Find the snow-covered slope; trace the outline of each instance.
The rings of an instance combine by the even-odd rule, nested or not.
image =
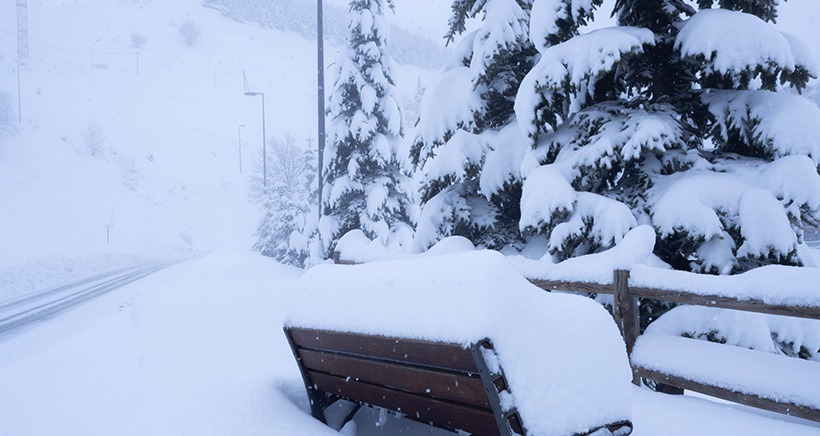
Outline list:
[[[17,55],[15,3],[5,1],[0,10],[0,90],[11,96],[14,134],[0,136],[0,298],[82,275],[90,270],[150,258],[187,256],[217,247],[250,248],[259,213],[248,197],[249,174],[262,148],[262,98],[242,95],[246,89],[264,93],[267,137],[291,134],[300,140],[316,139],[315,43],[296,35],[235,22],[196,0],[139,0],[108,2],[82,0],[70,1],[28,2],[29,57],[20,68],[22,123],[17,124]],[[407,95],[414,95],[420,69],[403,65],[397,75],[398,84],[407,83]],[[185,43],[178,30],[188,20],[200,29],[200,37],[192,47]],[[132,34],[144,37],[145,44],[137,49],[132,44]],[[241,175],[239,140],[241,124],[243,171]],[[328,65],[337,51],[331,46],[327,48]],[[90,147],[94,137],[104,138],[97,147]]]

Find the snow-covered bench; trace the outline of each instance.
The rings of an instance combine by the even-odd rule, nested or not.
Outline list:
[[[464,431],[477,435],[527,435],[517,410],[508,404],[512,395],[497,356],[490,341],[486,339],[466,346],[460,344],[290,327],[285,332],[299,366],[309,398],[312,416],[326,424],[325,410],[337,401],[343,399],[362,405],[379,407],[396,412],[407,418],[453,431]],[[632,430],[631,422],[624,420],[593,428],[577,435],[629,435]],[[358,405],[341,420],[340,427],[350,420],[358,409]]]
[[[388,409],[415,420],[452,430],[463,430],[478,434],[579,435],[625,435],[631,433],[631,373],[623,342],[608,313],[598,304],[584,297],[545,293],[526,281],[499,252],[484,251],[407,260],[350,265],[321,265],[308,270],[300,281],[300,290],[290,305],[292,312],[284,325],[312,402],[311,413],[321,421],[330,402],[338,398]]]
[[[683,389],[687,389],[724,399],[820,422],[820,363],[700,340],[681,337],[649,334],[644,334],[637,339],[631,358],[633,370],[637,375]]]
[[[400,413],[408,418],[454,431],[461,430],[476,434],[524,434],[518,413],[513,410],[504,412],[501,406],[500,395],[510,395],[499,365],[488,364],[487,357],[494,356],[489,340],[466,347],[459,344],[335,332],[315,329],[286,328],[285,331],[300,367],[310,401],[312,416],[326,423],[324,410],[339,399],[380,407]],[[347,415],[341,426],[353,416]]]

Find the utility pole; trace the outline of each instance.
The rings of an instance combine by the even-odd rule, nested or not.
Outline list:
[[[17,26],[18,58],[23,59],[28,58],[28,36],[27,13],[27,0],[17,0]]]
[[[323,0],[317,0],[317,70],[318,92],[318,180],[318,199],[319,205],[318,209],[319,219],[323,216],[322,209],[323,167],[323,151],[326,139],[325,134],[325,101],[324,88],[325,84],[324,75],[324,59],[323,36]]]

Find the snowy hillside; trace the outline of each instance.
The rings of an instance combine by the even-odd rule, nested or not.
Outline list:
[[[29,58],[19,67],[22,123],[17,122],[16,16],[13,2],[5,2],[0,17],[0,90],[10,97],[11,133],[0,136],[0,199],[4,205],[0,220],[0,298],[84,275],[87,271],[149,258],[190,256],[216,247],[250,248],[259,213],[248,197],[249,175],[261,149],[261,98],[244,96],[245,76],[250,90],[265,93],[266,127],[268,138],[291,134],[301,141],[316,139],[315,43],[297,35],[236,22],[212,9],[203,7],[201,0],[104,2],[88,1],[28,2]],[[420,69],[404,65],[395,78],[411,98],[415,93]],[[201,31],[193,46],[187,46],[179,30],[188,21]],[[240,170],[239,136],[241,124],[243,174]],[[332,46],[327,48],[328,65],[337,52]]]

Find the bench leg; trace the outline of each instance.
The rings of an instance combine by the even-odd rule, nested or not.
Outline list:
[[[328,407],[337,401],[339,398],[323,392],[318,392],[313,389],[308,389],[308,395],[311,411],[311,415],[318,420],[327,425],[327,422],[324,411]]]
[[[351,421],[358,411],[361,409],[362,405],[356,402],[353,408],[346,416],[339,427],[339,430],[345,426],[349,421]]]

